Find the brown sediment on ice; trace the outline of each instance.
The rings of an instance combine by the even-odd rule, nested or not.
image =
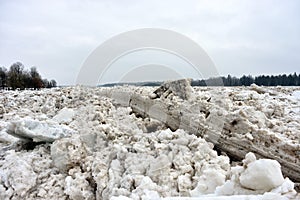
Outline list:
[[[286,99],[287,103],[283,101],[279,94],[282,88],[267,89],[256,85],[252,85],[248,88],[238,88],[242,93],[238,91],[233,91],[227,92],[221,88],[211,88],[211,94],[209,94],[205,88],[205,93],[209,97],[202,98],[204,94],[200,92],[195,92],[190,85],[190,80],[184,79],[171,82],[167,82],[147,95],[142,95],[132,92],[128,95],[129,100],[126,106],[130,106],[135,113],[144,117],[148,117],[156,119],[163,122],[172,130],[183,129],[188,132],[204,138],[215,145],[215,149],[224,152],[230,157],[235,160],[242,160],[249,151],[255,153],[257,157],[275,159],[281,164],[283,173],[296,182],[300,182],[300,136],[299,123],[293,119],[293,109],[284,107],[288,105],[290,108],[293,104],[292,100]],[[289,129],[281,128],[289,125],[283,123],[296,124]],[[115,96],[122,100],[122,96]],[[300,106],[294,102],[295,106]],[[278,100],[283,102],[277,103]],[[277,94],[276,98],[273,97]]]

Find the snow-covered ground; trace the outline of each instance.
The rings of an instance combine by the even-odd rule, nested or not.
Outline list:
[[[242,162],[233,162],[224,154],[219,155],[213,148],[212,144],[197,136],[180,129],[172,131],[163,123],[155,119],[143,118],[135,114],[130,107],[117,106],[116,99],[126,101],[116,95],[105,95],[115,90],[110,88],[67,87],[48,89],[37,91],[0,91],[0,199],[146,199],[210,199],[300,199],[299,195],[294,189],[294,183],[282,174],[280,164],[275,160],[257,158],[250,151]],[[269,88],[253,86],[251,87],[236,87],[194,88],[195,101],[206,100],[213,104],[222,105],[229,113],[241,115],[246,118],[252,129],[271,131],[280,142],[284,141],[299,148],[300,132],[300,87],[277,87]],[[155,89],[148,87],[136,87],[122,86],[121,90],[134,92],[146,97]],[[251,133],[245,132],[246,137],[253,137]]]

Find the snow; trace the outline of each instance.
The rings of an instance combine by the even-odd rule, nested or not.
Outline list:
[[[226,196],[207,196],[205,195],[197,198],[193,198],[191,199],[194,200],[276,200],[288,200],[288,198],[286,197],[281,196],[280,194],[272,193],[266,193],[263,195],[244,195]],[[189,200],[192,198],[185,197],[168,197],[166,198],[161,199],[163,200]]]
[[[242,186],[253,190],[261,190],[268,191],[272,189],[273,188],[280,186],[284,181],[284,179],[281,172],[280,165],[276,160],[261,159],[253,162],[245,166],[247,166],[247,167],[245,171],[241,173],[240,180]]]
[[[75,111],[72,109],[66,108],[64,108],[58,112],[58,114],[53,117],[53,120],[59,123],[69,124],[73,119],[75,115]]]
[[[111,88],[93,88],[70,87],[36,91],[4,91],[0,101],[0,199],[139,199],[194,199],[251,199],[255,200],[280,199],[296,199],[300,197],[294,189],[294,183],[287,177],[282,175],[281,166],[277,161],[264,158],[257,159],[254,153],[248,153],[242,162],[231,163],[228,156],[219,154],[213,149],[213,145],[202,138],[179,129],[173,131],[169,129],[160,121],[148,118],[142,118],[134,114],[127,101],[117,101],[108,97],[107,93],[122,100],[122,96],[112,92]],[[256,86],[251,87],[223,88],[193,88],[193,95],[188,95],[190,102],[201,102],[200,108],[203,112],[209,109],[211,113],[206,118],[204,113],[199,113],[211,128],[218,130],[222,124],[219,120],[224,115],[228,121],[238,120],[236,126],[227,128],[234,134],[244,135],[251,140],[256,140],[256,134],[264,134],[285,145],[299,145],[300,129],[299,117],[295,111],[295,107],[299,107],[299,88],[267,88]],[[150,94],[155,89],[146,87],[124,87],[117,88],[124,92],[128,91],[137,93],[143,96],[157,98]],[[193,112],[198,112],[198,106],[183,104]],[[186,101],[170,95],[171,101]],[[175,93],[181,92],[174,88],[168,88]],[[158,114],[159,106],[151,111]],[[182,116],[194,122],[189,116]],[[166,120],[161,112],[162,121]]]
[[[9,152],[7,156],[6,155],[5,161],[2,166],[3,171],[0,171],[1,182],[3,182],[5,187],[11,187],[16,194],[21,197],[24,197],[27,192],[33,187],[35,186],[37,181],[37,177],[36,173],[32,170],[32,168],[23,158],[19,156],[13,151]]]
[[[297,90],[293,92],[292,95],[294,98],[299,99],[300,99],[300,90]]]

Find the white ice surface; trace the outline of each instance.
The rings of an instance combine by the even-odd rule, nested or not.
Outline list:
[[[53,121],[41,121],[33,119],[29,117],[24,118],[20,119],[10,122],[7,127],[7,131],[9,134],[22,139],[31,139],[36,142],[41,142],[39,141],[48,142],[52,142],[57,139],[65,137],[70,136],[75,133],[75,131],[68,127],[64,125],[60,125],[57,123]]]
[[[72,109],[66,108],[64,108],[58,112],[58,114],[53,117],[53,120],[59,123],[68,124],[72,121],[75,115],[75,111]]]
[[[231,167],[227,156],[219,156],[211,144],[200,138],[189,134],[182,130],[171,131],[158,121],[136,117],[129,108],[115,107],[112,100],[101,95],[109,90],[101,88],[86,88],[76,87],[51,90],[31,91],[5,91],[0,99],[1,104],[5,109],[2,113],[0,127],[1,134],[0,147],[15,144],[17,149],[1,151],[0,170],[0,199],[150,199],[259,199],[290,199],[295,198],[297,194],[294,189],[294,183],[287,178],[282,176],[279,164],[271,160],[256,160],[254,154],[248,154],[243,162]],[[300,123],[294,110],[299,106],[299,94],[295,88],[265,88],[257,87],[250,89],[242,87],[238,88],[195,88],[196,100],[207,101],[211,97],[212,104],[217,104],[227,109],[229,113],[229,118],[240,117],[246,123],[237,125],[237,130],[251,139],[256,136],[249,131],[263,129],[272,132],[278,141],[292,143],[299,140]],[[21,138],[52,142],[36,146],[31,151],[18,146],[19,139],[9,137],[5,140],[8,131]],[[129,87],[125,90],[137,91],[142,95],[148,95],[154,88],[139,88]],[[216,93],[224,95],[220,100]],[[215,122],[211,116],[211,123]],[[16,119],[17,114],[20,118]]]

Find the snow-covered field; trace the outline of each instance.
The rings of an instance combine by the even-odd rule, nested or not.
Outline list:
[[[294,183],[287,177],[282,174],[279,162],[269,159],[257,159],[255,153],[248,153],[242,162],[232,161],[224,152],[218,153],[213,148],[213,144],[182,129],[170,130],[165,123],[152,118],[138,116],[129,106],[122,106],[116,100],[126,101],[123,96],[113,91],[129,91],[144,97],[153,97],[154,88],[125,86],[114,88],[96,88],[74,87],[48,89],[37,91],[0,91],[0,199],[187,199],[191,197],[198,199],[300,199],[299,195],[294,189]],[[232,133],[244,134],[250,140],[256,137],[254,133],[266,134],[271,132],[276,141],[294,147],[293,152],[299,156],[294,160],[297,166],[300,152],[300,87],[277,87],[269,88],[252,86],[250,87],[231,87],[193,88],[193,102],[206,102],[209,110],[214,104],[222,106],[222,112],[226,112],[228,116],[240,116],[244,121],[236,126]],[[202,117],[209,124],[218,124],[210,117]],[[169,103],[183,100],[172,97]],[[213,114],[213,109],[208,114],[203,112],[204,116]]]

